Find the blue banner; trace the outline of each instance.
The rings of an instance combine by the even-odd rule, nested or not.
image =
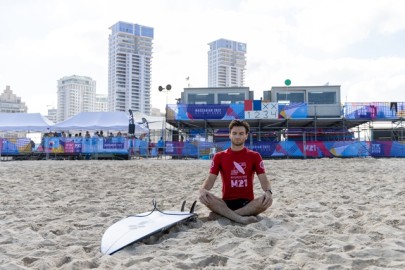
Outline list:
[[[167,105],[168,111],[167,115],[167,119],[172,120],[179,120],[216,119],[226,120],[239,119],[243,119],[244,115],[244,104],[229,104],[223,105],[219,104],[197,105],[175,104],[173,105]]]
[[[279,142],[273,141],[257,141],[247,145],[247,147],[260,153],[263,158],[288,157],[294,157],[301,158],[310,157],[314,158],[331,157],[405,157],[405,142],[397,141],[353,141],[283,141]],[[156,156],[156,151],[155,147],[149,146],[146,141],[136,139],[116,138],[81,138],[69,139],[54,137],[47,137],[43,142],[36,152],[58,154],[70,154],[74,155],[81,154],[85,155],[106,153],[115,154],[127,154],[145,156]],[[165,155],[198,158],[208,158],[211,154],[213,149],[217,152],[223,151],[230,147],[230,140],[216,143],[203,141],[176,142],[166,141]],[[33,151],[30,140],[25,139],[1,139],[0,148],[2,155],[24,155]]]

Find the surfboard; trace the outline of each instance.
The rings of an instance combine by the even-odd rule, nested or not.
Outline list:
[[[185,222],[198,216],[194,213],[194,209],[196,202],[194,202],[189,212],[184,212],[185,200],[181,207],[181,211],[175,211],[171,210],[167,211],[162,211],[157,208],[156,201],[152,201],[154,207],[152,211],[126,217],[111,225],[103,234],[101,242],[101,253],[111,255],[129,245],[155,234],[166,230],[180,223]]]

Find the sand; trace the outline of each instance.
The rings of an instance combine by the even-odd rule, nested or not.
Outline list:
[[[165,233],[128,247],[110,256],[100,254],[100,242],[104,231],[113,223],[128,215],[144,212],[152,208],[151,201],[156,198],[160,208],[179,210],[183,200],[187,200],[188,208],[198,196],[198,188],[207,174],[210,164],[209,160],[159,160],[147,159],[124,161],[16,161],[0,162],[0,269],[275,269],[405,269],[405,159],[364,159],[272,160],[265,160],[268,176],[273,179],[274,205],[261,215],[258,223],[241,225],[223,218],[208,221],[209,210],[199,203],[195,206],[199,217],[195,222],[179,225]],[[220,195],[220,183],[218,179],[213,191]],[[255,194],[262,194],[256,177]]]

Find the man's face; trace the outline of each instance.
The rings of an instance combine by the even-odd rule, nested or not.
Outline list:
[[[246,132],[245,127],[241,126],[234,126],[230,131],[229,137],[231,141],[232,144],[236,146],[243,146],[245,141],[247,140],[247,136],[248,136]]]

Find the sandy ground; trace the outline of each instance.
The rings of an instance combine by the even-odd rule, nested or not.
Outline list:
[[[149,211],[152,207],[151,200],[156,199],[161,209],[168,210],[179,210],[183,200],[187,200],[188,208],[198,196],[198,188],[207,175],[210,164],[209,160],[155,160],[149,159],[125,161],[22,161],[0,162],[0,269],[231,269],[405,269],[405,159],[365,159],[274,160],[265,160],[268,177],[273,179],[274,204],[268,211],[260,215],[260,222],[247,225],[240,225],[223,218],[208,221],[209,210],[197,202],[196,211],[199,216],[196,221],[176,226],[165,233],[127,247],[111,256],[100,254],[100,242],[104,231],[115,222],[129,215]],[[220,178],[212,191],[220,195]],[[256,177],[255,195],[262,194]]]

